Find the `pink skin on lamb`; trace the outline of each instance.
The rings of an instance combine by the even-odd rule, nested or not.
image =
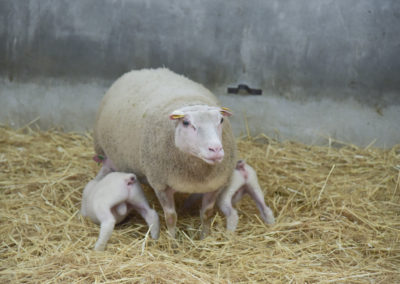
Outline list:
[[[238,170],[241,174],[246,181],[248,178],[248,173],[245,167],[246,165],[246,164],[243,160],[239,160],[236,165],[236,170]]]
[[[150,208],[146,198],[134,174],[116,172],[112,172],[100,179],[95,178],[87,184],[83,192],[81,211],[82,216],[88,217],[95,223],[100,225],[100,232],[99,237],[95,245],[95,250],[104,250],[109,239],[116,224],[124,220],[133,208],[143,217],[150,228],[150,235],[156,240],[159,236],[159,219],[156,211]]]

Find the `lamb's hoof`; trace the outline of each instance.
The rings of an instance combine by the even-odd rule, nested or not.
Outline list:
[[[270,225],[272,225],[276,222],[275,221],[274,217],[269,217],[268,219],[267,217],[266,223]]]
[[[157,214],[154,210],[151,210],[151,216],[152,216],[148,223],[150,224],[150,234],[152,238],[153,239],[157,240],[159,238],[160,234],[160,227],[159,218]]]
[[[271,225],[275,223],[275,219],[273,215],[269,214],[264,214],[266,215],[264,219],[263,217],[265,223]]]
[[[151,230],[151,238],[155,240],[158,240],[160,235],[159,229],[157,230]]]

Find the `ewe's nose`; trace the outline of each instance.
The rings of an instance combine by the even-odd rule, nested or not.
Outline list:
[[[207,148],[204,149],[202,157],[203,160],[210,164],[214,164],[223,160],[224,156],[224,151],[222,145],[219,143],[212,143],[214,144],[209,144]],[[206,149],[207,149],[209,150],[207,151]]]
[[[224,156],[224,152],[223,148],[221,144],[215,144],[217,145],[209,146],[208,148],[209,152],[208,159],[214,161],[214,162],[218,162],[222,161],[222,160]]]
[[[222,146],[211,146],[207,149],[209,149],[209,151],[214,152],[216,154],[220,153],[222,150],[223,149]]]

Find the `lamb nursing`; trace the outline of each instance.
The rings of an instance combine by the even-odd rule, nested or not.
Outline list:
[[[237,202],[241,200],[244,194],[249,194],[252,199],[254,200],[262,218],[266,224],[273,224],[275,221],[272,210],[265,204],[263,192],[258,182],[257,174],[252,167],[242,160],[238,160],[230,185],[227,188],[223,190],[219,197],[217,202],[220,209],[225,215],[227,220],[227,224],[226,226],[228,231],[235,231],[237,226],[239,217],[238,218],[237,210],[233,207]]]
[[[134,174],[115,172],[108,174],[101,179],[93,179],[84,187],[81,209],[82,216],[90,218],[95,223],[101,226],[98,240],[95,245],[95,250],[104,250],[105,246],[111,235],[115,225],[119,223],[125,219],[132,209],[135,209],[145,220],[149,226],[152,238],[158,238],[159,234],[159,220],[156,211],[150,208],[146,198]]]
[[[104,97],[98,110],[94,132],[95,153],[107,157],[97,179],[112,171],[133,172],[143,181],[147,181],[154,190],[163,209],[166,223],[171,236],[175,236],[177,218],[174,199],[174,192],[203,193],[200,215],[202,223],[202,237],[207,236],[219,191],[228,185],[236,164],[235,143],[228,118],[231,114],[228,109],[219,107],[216,97],[207,89],[183,76],[178,75],[167,69],[147,69],[126,73],[113,84]]]

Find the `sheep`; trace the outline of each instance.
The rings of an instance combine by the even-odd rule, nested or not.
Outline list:
[[[218,197],[217,202],[218,207],[225,216],[227,220],[226,227],[227,231],[234,232],[236,229],[238,222],[238,216],[237,211],[233,206],[242,199],[245,194],[249,194],[251,198],[255,201],[256,205],[260,212],[262,218],[266,224],[274,224],[275,220],[272,210],[265,204],[264,196],[259,184],[255,170],[243,160],[238,160],[229,185],[221,191]],[[202,194],[192,194],[185,200],[182,211],[188,211],[192,209],[202,196]]]
[[[101,179],[96,178],[88,182],[84,189],[81,207],[81,215],[89,218],[95,223],[101,226],[99,236],[94,248],[99,251],[104,250],[107,242],[111,235],[115,225],[123,221],[133,208],[143,217],[149,226],[152,238],[157,239],[159,235],[159,219],[156,211],[150,208],[146,198],[139,184],[136,180],[136,176],[132,174],[117,172],[113,172],[108,174]]]
[[[231,114],[230,109],[219,107],[215,96],[203,86],[164,68],[146,69],[128,72],[114,82],[103,98],[97,113],[94,131],[94,142],[96,154],[106,157],[106,161],[98,174],[99,178],[111,171],[120,171],[133,172],[143,181],[147,181],[154,191],[163,209],[168,232],[175,238],[177,218],[174,197],[174,192],[195,193],[204,193],[200,213],[202,228],[201,239],[208,235],[215,204],[219,191],[228,184],[235,167],[236,155],[235,141],[228,118]]]
[[[264,196],[259,184],[255,170],[242,160],[239,160],[236,165],[230,184],[220,195],[217,202],[219,208],[227,218],[227,223],[226,227],[228,231],[235,232],[238,222],[238,216],[237,211],[232,207],[240,200],[241,200],[244,194],[249,194],[251,198],[255,201],[256,205],[260,212],[261,216],[265,223],[270,224],[275,224],[274,216],[272,211],[265,203]]]

